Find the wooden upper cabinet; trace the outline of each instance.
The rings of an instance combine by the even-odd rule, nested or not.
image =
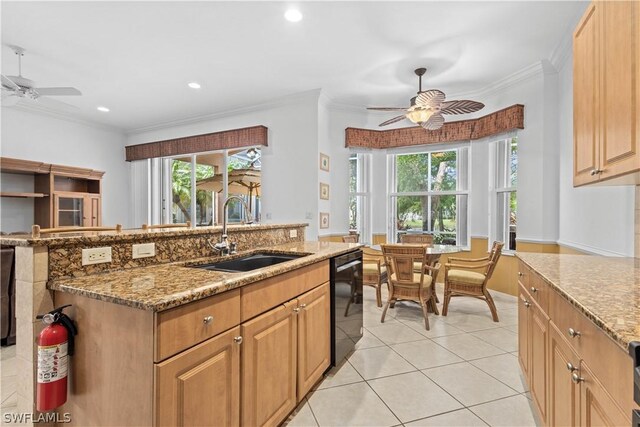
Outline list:
[[[574,98],[573,121],[574,143],[574,185],[580,185],[598,180],[598,175],[592,175],[592,171],[597,169],[599,162],[598,156],[597,97],[598,37],[598,15],[600,8],[600,3],[592,3],[587,10],[574,33],[573,50],[573,94]]]
[[[155,366],[156,389],[155,426],[238,426],[240,413],[240,345],[235,337],[239,336],[240,327],[236,327],[177,355]]]
[[[298,325],[298,387],[297,392],[299,402],[320,378],[329,366],[331,357],[330,344],[331,346],[330,335],[331,328],[330,321],[330,287],[328,282],[302,295],[298,299],[299,308]]]
[[[640,5],[634,1],[596,1],[589,6],[574,33],[574,186],[613,179],[609,184],[640,184],[640,123],[638,105],[640,101],[640,63],[640,35]]]

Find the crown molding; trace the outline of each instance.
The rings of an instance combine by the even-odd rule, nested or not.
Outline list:
[[[318,103],[321,93],[321,89],[314,89],[308,91],[300,92],[279,97],[265,102],[240,106],[226,110],[208,114],[183,118],[175,120],[151,125],[127,130],[125,131],[126,135],[133,135],[141,133],[186,125],[210,121],[226,117],[234,116],[240,114],[249,113],[286,105],[306,100],[314,100]]]
[[[20,103],[10,106],[2,106],[3,109],[13,109],[34,114],[38,114],[61,120],[63,120],[74,123],[101,130],[120,133],[124,135],[125,131],[120,128],[93,121],[82,119],[72,114],[65,113],[41,106],[24,103]]]

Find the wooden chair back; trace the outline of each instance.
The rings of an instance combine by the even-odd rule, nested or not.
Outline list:
[[[350,235],[342,236],[342,241],[345,243],[358,243],[358,235],[354,234],[348,234]]]
[[[492,247],[489,257],[490,265],[487,267],[485,283],[490,279],[501,255],[502,250],[504,246],[503,242],[494,241]]]
[[[177,228],[182,227],[189,228],[191,227],[191,223],[192,222],[188,221],[186,223],[164,224],[150,225],[146,224],[142,224],[142,228],[143,230],[156,229],[173,228]]]
[[[387,265],[390,270],[389,279],[392,285],[396,286],[411,287],[418,287],[422,290],[424,279],[425,269],[424,267],[427,262],[426,251],[426,245],[392,244],[381,245],[385,260]],[[415,272],[414,263],[420,262],[422,266],[419,273]],[[414,275],[420,274],[419,281]]]
[[[404,243],[411,244],[420,244],[433,245],[433,235],[429,234],[402,234],[400,237],[401,243],[406,244]]]
[[[32,225],[32,237],[37,238],[41,237],[41,234],[56,233],[86,232],[91,231],[111,231],[122,232],[122,225],[118,224],[113,227],[93,227],[71,226],[66,227],[46,228],[42,228],[38,225]]]

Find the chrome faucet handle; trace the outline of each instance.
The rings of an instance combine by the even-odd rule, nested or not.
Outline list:
[[[231,242],[229,245],[229,253],[231,254],[233,254],[237,253],[237,242]]]

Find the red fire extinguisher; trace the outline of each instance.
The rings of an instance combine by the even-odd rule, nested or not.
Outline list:
[[[74,345],[74,336],[78,333],[73,321],[62,311],[71,305],[65,305],[43,315],[38,315],[36,319],[41,319],[47,326],[43,329],[38,338],[37,392],[36,407],[38,411],[43,412],[49,411],[63,405],[67,399],[67,382],[69,362],[68,357],[73,355]]]

